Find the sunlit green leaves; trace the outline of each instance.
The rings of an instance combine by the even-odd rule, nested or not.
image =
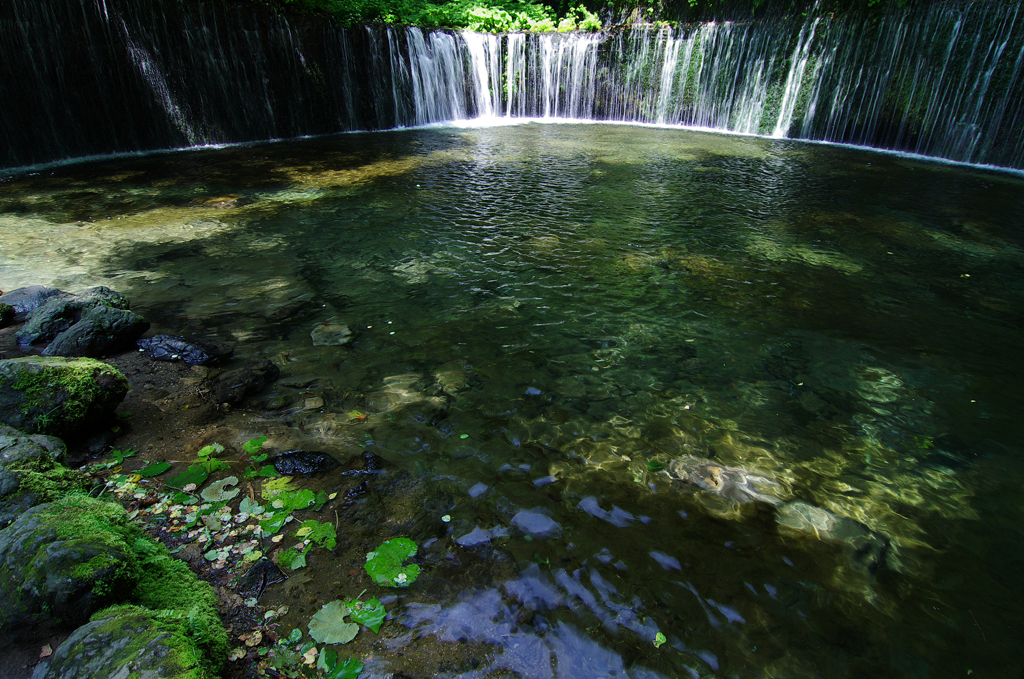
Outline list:
[[[404,561],[415,555],[418,550],[416,543],[407,538],[396,538],[384,542],[376,551],[368,553],[364,569],[377,584],[390,587],[407,587],[418,577],[420,569],[416,564],[403,565]]]
[[[333,549],[336,545],[336,530],[334,526],[329,523],[322,522],[314,520],[308,520],[303,522],[295,534],[295,537],[308,541],[313,544],[329,549]]]
[[[164,473],[172,466],[166,462],[156,462],[148,465],[144,468],[137,471],[136,473],[143,477],[152,477]]]
[[[350,599],[345,602],[349,609],[351,619],[371,629],[374,633],[378,633],[381,626],[386,616],[385,606],[375,597],[366,602],[356,601]]]
[[[279,565],[294,570],[306,567],[306,558],[305,554],[292,547],[280,553],[278,560]]]

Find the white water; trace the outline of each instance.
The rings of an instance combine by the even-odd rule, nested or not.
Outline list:
[[[591,119],[679,125],[739,133],[870,145],[970,162],[983,162],[995,148],[1008,165],[1024,163],[1024,148],[1006,149],[1004,140],[1022,114],[1016,103],[1024,65],[1024,45],[1017,31],[1019,8],[988,9],[969,6],[937,8],[921,15],[887,15],[880,25],[834,22],[810,16],[803,24],[715,23],[675,28],[637,27],[620,33],[522,34],[431,33],[427,38],[417,29],[407,29],[408,65],[413,77],[414,124],[489,117]]]

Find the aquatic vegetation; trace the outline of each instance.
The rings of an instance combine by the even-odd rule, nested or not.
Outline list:
[[[413,564],[403,565],[405,561],[415,556],[418,550],[416,543],[407,538],[395,538],[384,542],[374,551],[367,554],[364,569],[377,584],[389,587],[408,587],[418,578],[420,571],[419,565]]]

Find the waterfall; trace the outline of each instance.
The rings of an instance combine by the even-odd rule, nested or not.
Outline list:
[[[15,167],[86,155],[491,118],[590,119],[686,126],[732,132],[855,144],[1024,169],[1024,16],[1019,3],[937,3],[867,19],[808,16],[662,27],[636,26],[598,33],[496,35],[388,26],[341,29],[312,17],[286,18],[256,5],[175,0],[11,0],[0,9],[5,98],[20,105],[0,108],[0,132],[9,143],[0,152],[0,166]]]

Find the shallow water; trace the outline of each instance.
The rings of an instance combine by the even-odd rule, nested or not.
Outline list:
[[[388,608],[408,633],[391,641],[394,652],[429,635],[479,648],[476,663],[432,672],[487,677],[504,668],[528,676],[948,677],[1017,675],[1021,616],[1021,358],[1024,341],[1024,177],[828,146],[635,126],[527,124],[496,128],[411,130],[103,161],[60,168],[0,183],[0,288],[43,283],[74,291],[101,283],[125,293],[157,331],[207,335],[236,343],[236,362],[273,359],[284,373],[251,422],[300,423],[309,444],[345,457],[370,449],[456,498],[444,548],[454,553],[498,547],[515,558],[514,574],[456,577],[455,589],[402,590]],[[707,458],[748,487],[721,495],[669,477],[692,458]],[[345,346],[313,346],[309,332],[325,324],[347,324],[355,336]],[[388,672],[387,655],[368,662],[367,676]],[[311,559],[312,582],[332,576]],[[714,481],[715,469],[701,468],[694,478]],[[366,422],[349,421],[352,408],[369,415]],[[659,630],[669,641],[655,650]]]

